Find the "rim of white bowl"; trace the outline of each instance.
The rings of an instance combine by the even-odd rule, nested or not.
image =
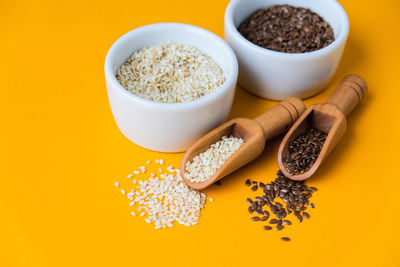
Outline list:
[[[256,51],[260,53],[269,54],[267,55],[289,58],[303,59],[313,57],[317,57],[323,54],[328,53],[344,42],[346,41],[349,31],[349,22],[347,14],[344,9],[337,0],[322,0],[328,2],[329,2],[336,7],[336,11],[340,16],[342,23],[342,28],[339,33],[339,34],[332,43],[325,47],[314,51],[302,53],[288,53],[276,51],[264,48],[257,45],[248,40],[240,34],[238,30],[235,26],[233,20],[233,13],[236,9],[238,4],[244,1],[249,1],[247,0],[231,0],[226,9],[225,16],[225,22],[230,29],[236,39],[243,44]]]
[[[238,64],[236,56],[231,47],[219,36],[203,28],[189,24],[179,23],[157,23],[143,26],[132,30],[122,36],[116,41],[113,43],[106,56],[104,68],[106,79],[111,83],[112,87],[117,89],[129,99],[140,102],[145,105],[151,106],[163,109],[174,110],[190,109],[194,107],[206,105],[216,100],[221,95],[230,89],[233,83],[235,87],[238,74]],[[195,31],[208,37],[212,41],[220,44],[227,52],[229,61],[231,61],[227,63],[232,65],[231,70],[227,72],[224,83],[213,92],[212,93],[199,98],[192,101],[180,103],[165,103],[153,101],[140,97],[128,91],[118,82],[112,69],[112,63],[116,52],[122,43],[132,35],[145,31],[150,31],[155,28],[169,28],[173,27],[179,30],[184,30]],[[205,53],[202,49],[203,48],[195,46],[201,51]]]

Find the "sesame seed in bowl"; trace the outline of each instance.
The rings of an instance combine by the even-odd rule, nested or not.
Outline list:
[[[203,96],[210,94],[223,84],[225,79],[222,70],[212,58],[192,45],[185,45],[172,42],[168,42],[151,46],[136,52],[124,63],[118,68],[116,77],[120,84],[127,90],[133,94],[151,101],[166,103],[180,103],[193,101]]]
[[[221,38],[213,33],[201,28],[191,25],[175,23],[159,23],[145,26],[132,30],[117,40],[110,49],[105,59],[105,74],[108,96],[112,113],[119,129],[127,138],[136,144],[148,149],[163,152],[183,152],[198,139],[216,126],[226,121],[232,105],[235,92],[238,73],[238,66],[236,56],[228,44]]]

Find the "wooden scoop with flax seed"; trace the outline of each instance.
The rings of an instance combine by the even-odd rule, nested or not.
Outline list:
[[[182,159],[180,173],[183,180],[190,187],[198,190],[203,189],[245,165],[259,156],[265,148],[265,142],[270,139],[288,130],[293,124],[298,119],[305,109],[303,102],[299,99],[294,97],[290,97],[270,109],[261,115],[254,119],[242,118],[236,118],[221,125],[204,136],[189,148]],[[219,140],[226,135],[233,135],[244,140],[244,144],[218,168],[214,174],[204,181],[200,182],[193,182],[186,178],[186,163],[192,161],[195,156],[205,151]]]
[[[307,179],[313,175],[339,141],[345,132],[347,123],[346,118],[351,112],[361,101],[365,96],[367,92],[367,84],[362,78],[356,75],[347,75],[341,82],[329,98],[326,103],[313,105],[308,108],[293,125],[284,138],[279,148],[278,155],[278,164],[283,174],[287,177],[293,180],[303,180]],[[289,171],[287,164],[300,164],[294,158],[292,163],[285,161],[288,157],[288,148],[290,141],[294,139],[301,134],[306,132],[310,129],[315,129],[327,134],[326,139],[314,163],[306,169],[295,175]]]

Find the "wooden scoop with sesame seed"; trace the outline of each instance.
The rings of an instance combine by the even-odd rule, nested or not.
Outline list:
[[[183,180],[189,187],[199,190],[203,189],[245,165],[259,156],[264,149],[266,140],[270,139],[288,130],[294,122],[298,119],[305,109],[304,103],[299,99],[294,97],[290,97],[270,109],[261,115],[254,119],[242,118],[238,118],[228,121],[210,132],[204,136],[189,148],[182,159],[180,172]],[[214,174],[206,180],[202,182],[192,182],[186,178],[186,163],[191,162],[194,157],[208,149],[213,144],[226,135],[233,135],[244,140],[244,144],[227,159],[220,168],[218,168]]]
[[[367,84],[362,78],[356,75],[347,75],[341,82],[329,98],[325,104],[316,104],[309,107],[300,117],[287,133],[282,142],[279,148],[278,155],[278,163],[281,170],[285,176],[293,180],[303,180],[307,179],[313,175],[344,134],[346,129],[346,118],[350,113],[361,101],[365,96],[367,92]],[[287,169],[287,164],[297,164],[295,159],[298,155],[296,152],[289,156],[287,163],[285,160],[288,154],[288,148],[290,141],[311,128],[313,128],[327,134],[326,139],[318,156],[312,166],[307,166],[306,170],[302,170],[299,174],[293,175]]]

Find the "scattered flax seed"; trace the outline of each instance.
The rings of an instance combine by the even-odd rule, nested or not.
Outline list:
[[[317,189],[306,185],[304,181],[294,181],[288,178],[279,170],[276,179],[269,183],[265,183],[254,181],[246,180],[246,184],[249,188],[252,184],[251,191],[257,191],[259,187],[262,191],[262,195],[257,196],[253,199],[247,197],[246,201],[249,205],[248,210],[250,214],[256,213],[261,215],[264,214],[267,218],[275,216],[277,217],[269,219],[269,224],[273,224],[276,230],[281,230],[293,224],[292,222],[286,218],[292,214],[299,222],[303,222],[303,218],[308,219],[311,215],[307,212],[308,206],[315,207],[313,203],[310,202],[312,195]],[[272,226],[265,226],[263,230],[271,230]],[[249,219],[256,222],[258,220],[253,217]],[[264,216],[259,221],[265,221]],[[290,241],[289,237],[288,240],[281,239],[285,241]]]
[[[119,187],[120,185],[121,184],[117,181],[115,181],[114,184],[115,187]]]
[[[206,151],[201,153],[193,158],[192,162],[187,162],[185,167],[187,171],[185,175],[186,179],[192,182],[196,182],[196,183],[205,181],[215,173],[225,162],[228,158],[232,156],[234,152],[238,150],[240,146],[244,144],[244,140],[235,136],[231,135],[232,136],[224,136],[218,141],[210,146]]]

